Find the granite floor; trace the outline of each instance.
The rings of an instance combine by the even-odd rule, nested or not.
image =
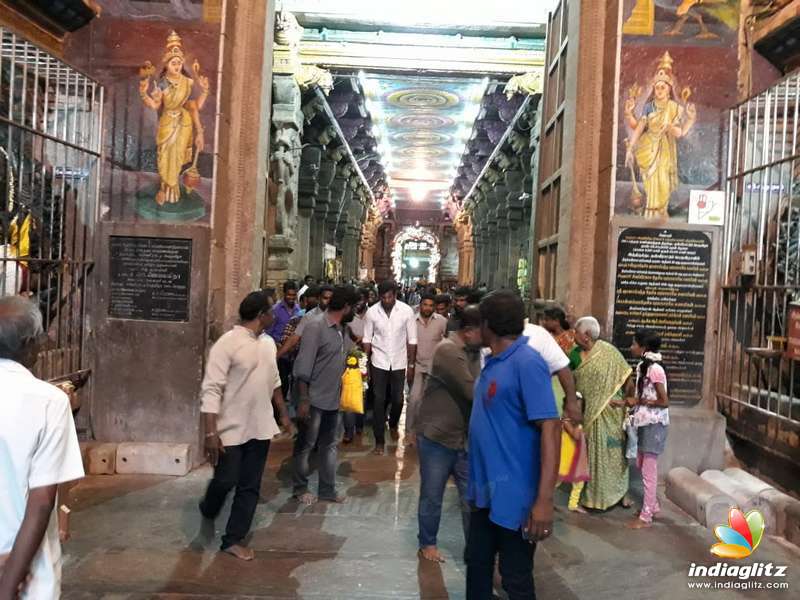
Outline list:
[[[341,448],[338,481],[348,497],[347,504],[302,507],[290,499],[288,440],[272,445],[250,543],[257,557],[249,564],[217,552],[219,531],[224,528],[227,508],[216,522],[216,532],[204,527],[196,506],[211,472],[207,466],[180,478],[141,476],[88,477],[74,489],[73,537],[65,546],[64,597],[69,600],[287,598],[322,599],[464,599],[465,566],[461,560],[463,542],[455,488],[448,485],[439,542],[448,559],[446,564],[421,563],[416,556],[416,513],[419,483],[416,450],[394,444],[386,457],[369,456],[370,440]],[[688,588],[690,563],[711,565],[717,561],[708,552],[714,536],[666,500],[661,520],[650,530],[630,531],[622,526],[632,513],[619,508],[603,514],[582,515],[565,512],[566,493],[559,491],[555,535],[539,546],[534,564],[539,599],[692,599],[710,593]],[[789,590],[715,591],[714,598],[795,598],[800,585],[800,553],[770,537],[764,541],[752,560],[788,565]]]

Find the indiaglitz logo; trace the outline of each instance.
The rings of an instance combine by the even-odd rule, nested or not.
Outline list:
[[[713,531],[720,542],[713,545],[710,549],[711,553],[722,558],[743,559],[753,554],[761,542],[765,528],[763,515],[758,510],[752,510],[745,515],[739,508],[734,507],[730,509],[728,516],[728,525],[719,525]]]

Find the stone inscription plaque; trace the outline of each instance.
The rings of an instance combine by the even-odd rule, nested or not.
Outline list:
[[[634,365],[638,362],[630,356],[630,350],[633,334],[637,329],[646,327],[656,330],[662,337],[662,353],[667,374],[670,400],[675,403],[692,404],[699,402],[702,396],[704,355],[711,259],[711,240],[706,233],[694,231],[630,228],[623,230],[619,236],[613,326],[613,342]]]
[[[138,320],[184,322],[189,321],[190,290],[192,255],[192,240],[187,239],[111,236],[109,244],[110,252],[110,290],[109,317],[114,318]]]

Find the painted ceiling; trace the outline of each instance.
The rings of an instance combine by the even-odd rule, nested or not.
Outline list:
[[[387,180],[394,207],[399,210],[442,210],[445,205],[467,142],[470,137],[488,81],[480,78],[455,78],[361,73],[359,77],[366,101],[366,107],[372,118],[373,131],[387,176]]]

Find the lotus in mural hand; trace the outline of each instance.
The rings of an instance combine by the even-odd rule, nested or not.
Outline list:
[[[185,69],[186,58],[181,37],[174,30],[168,35],[161,74],[155,79],[156,68],[148,60],[139,71],[139,93],[144,106],[159,114],[156,136],[158,173],[160,181],[154,197],[150,198],[148,193],[139,194],[139,211],[159,219],[165,218],[160,209],[185,203],[183,212],[189,212],[188,218],[197,218],[204,215],[204,201],[193,191],[200,184],[200,174],[197,168],[198,155],[205,149],[205,139],[200,114],[208,98],[210,86],[208,78],[201,74],[199,62],[195,60],[192,65],[192,78]],[[195,83],[199,89],[199,94],[192,94]],[[177,214],[182,212],[176,208],[169,212]],[[188,215],[182,214],[178,218],[185,219]],[[156,206],[151,208],[153,200]]]

